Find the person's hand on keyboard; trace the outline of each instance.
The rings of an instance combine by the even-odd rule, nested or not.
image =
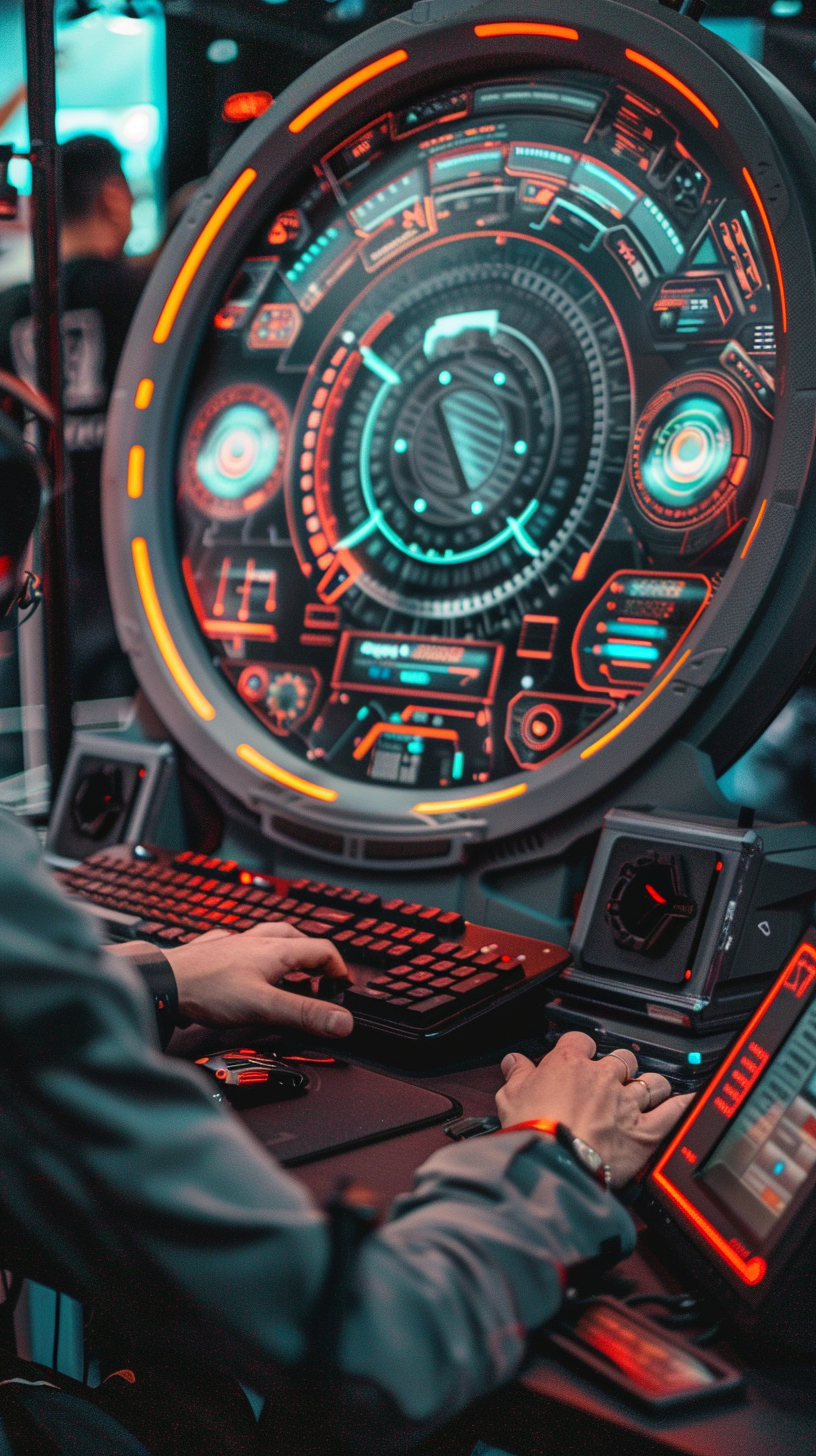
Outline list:
[[[297,1027],[314,1034],[341,1037],[348,1035],[354,1026],[350,1011],[319,998],[297,995],[276,985],[284,977],[296,971],[304,971],[313,976],[331,978],[340,990],[348,981],[348,973],[340,955],[329,941],[307,937],[286,923],[261,923],[251,930],[235,934],[218,929],[206,933],[187,944],[165,950],[177,982],[180,1013],[194,1021],[207,1026],[248,1025],[254,1023],[269,1023],[283,1027]]]
[[[551,1052],[537,1066],[524,1055],[510,1052],[501,1063],[506,1085],[496,1094],[497,1110],[504,1128],[541,1118],[561,1122],[599,1154],[612,1173],[612,1186],[620,1188],[639,1172],[687,1108],[694,1094],[673,1097],[669,1080],[656,1073],[638,1074],[638,1063],[633,1051],[624,1048],[594,1061],[596,1046],[589,1036],[577,1030],[565,1033]]]

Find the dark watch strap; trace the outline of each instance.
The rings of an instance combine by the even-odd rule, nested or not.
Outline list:
[[[140,947],[137,955],[127,957],[130,964],[141,973],[154,1004],[157,1025],[161,1047],[165,1050],[178,1023],[178,989],[170,962],[159,948],[145,945],[144,950]]]

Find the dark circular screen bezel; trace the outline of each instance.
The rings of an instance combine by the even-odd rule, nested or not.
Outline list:
[[[767,628],[769,611],[792,615],[812,589],[813,563],[782,596],[780,561],[795,519],[809,542],[815,505],[805,491],[813,435],[816,368],[808,321],[816,312],[816,272],[806,224],[816,170],[816,130],[795,104],[723,42],[655,6],[584,0],[578,43],[545,36],[507,35],[486,43],[476,36],[476,25],[524,20],[572,27],[577,21],[567,0],[463,4],[418,7],[345,45],[298,80],[230,150],[177,228],[145,291],[116,380],[104,465],[104,517],[109,580],[120,636],[147,694],[174,736],[216,781],[250,807],[278,810],[307,826],[336,826],[345,846],[364,834],[415,842],[449,833],[461,840],[499,837],[568,815],[627,773],[685,720],[684,730],[704,707],[710,730],[716,737],[718,698],[732,714],[756,686],[781,634],[781,620]],[[610,72],[702,128],[699,110],[672,86],[626,58],[632,40],[721,118],[709,141],[736,177],[749,165],[769,217],[789,304],[787,334],[777,333],[779,396],[766,466],[746,540],[690,641],[690,654],[625,709],[630,726],[610,740],[608,725],[538,769],[493,782],[483,795],[438,792],[444,813],[416,814],[417,791],[346,781],[305,763],[268,735],[212,664],[184,590],[176,547],[174,469],[186,390],[210,313],[263,213],[288,196],[308,165],[382,112],[455,81],[556,65]],[[130,542],[145,539],[162,622],[212,715],[200,716],[184,698],[158,649],[136,581]],[[223,199],[248,167],[258,176],[221,225],[215,245],[204,251],[166,342],[152,342],[157,320],[190,251]],[[355,89],[295,135],[288,126],[311,102],[372,61],[400,49],[408,59]],[[741,649],[756,613],[762,612],[768,648],[748,672]],[[274,764],[274,779],[252,768],[235,753],[240,743]],[[774,256],[760,223],[764,259],[779,313]],[[127,490],[134,450],[143,450],[141,490]],[[143,379],[154,381],[149,407],[136,409],[136,390]],[[767,701],[753,715],[759,726],[776,705]],[[596,738],[606,740],[602,750],[580,757]],[[732,659],[740,686],[728,692]],[[813,630],[806,644],[797,644],[798,660],[812,646]],[[304,778],[318,794],[298,788]]]

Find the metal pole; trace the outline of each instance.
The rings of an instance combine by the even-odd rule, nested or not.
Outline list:
[[[32,173],[33,314],[38,384],[52,404],[56,420],[54,427],[44,427],[44,449],[53,481],[53,490],[42,528],[43,583],[46,636],[47,710],[52,801],[68,755],[72,728],[68,602],[68,551],[70,520],[70,481],[65,451],[62,412],[62,366],[60,321],[59,233],[60,225],[57,160],[54,0],[24,0],[27,67],[27,95]]]

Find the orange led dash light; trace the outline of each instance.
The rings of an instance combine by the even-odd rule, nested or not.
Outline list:
[[[766,232],[774,263],[779,290],[782,331],[787,332],[787,309],[785,289],[780,261],[776,244],[768,216],[757,187],[747,168],[743,167],[743,174],[763,223]]]
[[[224,120],[234,123],[241,123],[254,119],[264,114],[274,104],[274,97],[267,91],[235,93],[227,98],[222,109],[222,116]]]
[[[139,499],[143,495],[145,451],[142,446],[135,445],[130,448],[128,458],[127,481],[127,494],[130,499]]]
[[[521,783],[503,790],[499,790],[461,800],[433,801],[416,804],[413,808],[413,813],[434,814],[454,813],[486,807],[519,797],[527,792],[527,784]]]
[[[742,561],[746,558],[752,546],[761,525],[768,503],[765,497],[762,501],[752,528],[741,553],[740,558]]]
[[[136,390],[134,400],[134,405],[136,409],[141,410],[147,409],[151,403],[154,391],[154,381],[149,378],[143,378],[140,382]]]
[[[146,539],[136,536],[131,543],[132,558],[138,587],[144,611],[154,638],[167,668],[182,694],[199,717],[210,722],[216,715],[215,709],[205,697],[192,678],[180,655],[167,626],[156,591]]]
[[[582,751],[580,756],[583,760],[590,758],[615,739],[637,719],[663,691],[690,656],[690,650],[687,650],[653,690],[624,718],[600,738],[592,743]]]
[[[369,81],[394,68],[403,64],[409,59],[407,51],[399,49],[382,57],[347,77],[325,93],[319,97],[289,123],[289,131],[296,135],[300,133],[343,98]]]
[[[255,770],[283,786],[322,802],[333,803],[338,799],[337,791],[322,787],[285,770],[274,763],[248,744],[239,744],[236,750],[237,756]]]
[[[711,1081],[706,1092],[683,1122],[653,1171],[652,1179],[662,1191],[684,1214],[700,1234],[716,1251],[745,1284],[754,1286],[761,1282],[767,1271],[766,1260],[756,1255],[746,1257],[731,1245],[698,1208],[687,1199],[666,1174],[667,1165],[712,1097],[719,1094],[723,1078],[733,1066],[771,1005],[783,989],[792,990],[800,999],[816,975],[816,958],[812,947],[806,943],[799,946],[784,967],[777,980],[759,1006],[740,1037]]]
[[[579,34],[575,29],[554,24],[533,22],[495,22],[477,25],[474,29],[477,37],[484,39],[497,37],[521,35],[538,36],[574,41],[579,41]]]
[[[688,86],[672,73],[657,63],[638,52],[628,48],[625,53],[627,58],[634,63],[646,69],[664,81],[682,95],[705,117],[714,128],[719,128],[719,120],[706,104]]]
[[[413,725],[394,724],[389,722],[379,722],[373,726],[354,750],[353,755],[355,760],[361,761],[382,734],[402,736],[412,739],[416,738],[443,740],[458,743],[458,734],[454,729],[420,728]]]
[[[158,344],[166,342],[171,332],[184,299],[195,276],[213,241],[241,199],[257,177],[257,171],[248,167],[241,174],[214,211],[191,249],[172,287],[161,312],[153,334],[153,341]]]

